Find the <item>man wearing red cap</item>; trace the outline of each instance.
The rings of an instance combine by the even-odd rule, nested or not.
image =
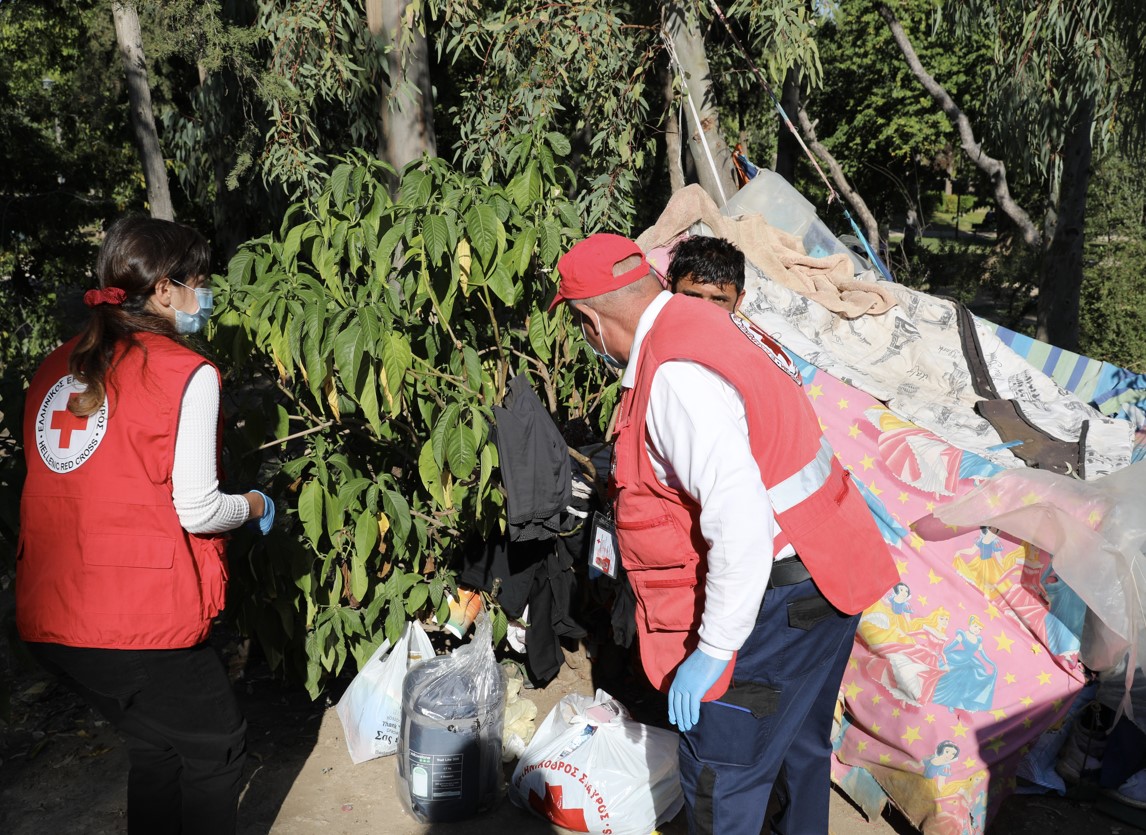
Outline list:
[[[636,244],[621,236],[597,233],[573,247],[558,263],[561,284],[551,307],[567,302],[590,348],[607,363],[624,368],[612,481],[620,555],[637,600],[637,631],[642,665],[651,682],[668,694],[669,720],[681,730],[680,767],[691,833],[759,835],[774,783],[782,786],[783,811],[772,827],[776,833],[827,833],[831,724],[839,685],[860,613],[899,580],[892,559],[863,500],[822,435],[796,369],[779,345],[747,322],[706,301],[665,292]]]

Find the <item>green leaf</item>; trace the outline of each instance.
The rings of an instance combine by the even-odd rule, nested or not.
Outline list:
[[[355,526],[355,557],[364,564],[373,554],[378,542],[378,519],[376,515],[368,511],[363,511],[358,515]],[[362,599],[363,595],[355,592],[355,597]]]
[[[276,414],[275,438],[283,438],[290,434],[289,418],[289,414],[285,408],[280,404],[275,404]]]
[[[303,224],[291,228],[283,242],[283,248],[280,257],[285,266],[289,269],[294,267],[295,261],[301,245],[302,235],[304,228]]]
[[[550,132],[545,135],[550,146],[558,156],[568,156],[571,150],[571,145],[568,139],[564,135],[554,132]]]
[[[302,488],[299,495],[298,509],[299,517],[303,525],[305,533],[312,546],[318,549],[322,532],[323,518],[323,497],[324,493],[318,481],[311,479]]]
[[[460,419],[461,411],[460,405],[456,403],[449,403],[435,421],[431,434],[431,440],[434,452],[435,462],[439,469],[444,468],[446,461],[446,434],[455,427]]]
[[[466,479],[471,475],[477,463],[476,442],[473,431],[467,426],[459,424],[447,430],[446,435],[446,456],[451,472],[459,479]]]
[[[553,264],[560,255],[562,246],[561,228],[559,224],[550,219],[546,219],[542,222],[540,239],[541,245],[541,259],[544,264]]]
[[[511,270],[506,267],[504,259],[499,259],[487,277],[487,283],[490,288],[501,301],[507,305],[513,305],[518,296],[518,285],[514,282]]]
[[[344,510],[340,504],[337,497],[324,489],[323,494],[323,503],[326,515],[326,522],[328,534],[333,538],[336,533],[341,530],[343,526]]]
[[[337,611],[342,625],[342,634],[349,636],[366,634],[364,628],[361,610],[356,610],[346,606],[340,606]]]
[[[383,235],[374,253],[374,257],[376,261],[376,269],[379,275],[383,279],[389,275],[392,265],[392,259],[394,251],[404,234],[404,228],[400,225],[393,225]]]
[[[391,523],[394,541],[403,542],[410,532],[412,521],[411,509],[407,500],[403,494],[394,490],[387,490],[382,493],[383,507],[385,512]]]
[[[420,583],[411,587],[406,600],[405,611],[411,616],[415,615],[427,601],[429,594],[429,586],[425,583]]]
[[[350,593],[352,597],[360,603],[365,597],[369,590],[369,582],[365,558],[355,553],[351,560],[350,583]]]
[[[488,264],[493,257],[498,244],[499,236],[504,233],[495,211],[487,205],[481,204],[472,207],[465,215],[464,219],[467,236],[483,261]]]
[[[359,387],[358,383],[363,357],[368,354],[369,346],[367,335],[358,322],[353,321],[334,338],[333,350],[335,364],[339,368],[346,389],[353,394],[357,394]]]
[[[467,345],[463,348],[464,365],[466,374],[466,385],[475,391],[480,391],[481,385],[481,364],[480,359],[476,351],[471,346]]]
[[[542,190],[542,175],[536,162],[531,162],[525,173],[526,179],[528,202],[526,207],[540,201]]]
[[[249,250],[239,250],[232,258],[228,265],[227,279],[232,285],[239,286],[248,283],[251,271],[256,259],[256,254]]]
[[[422,447],[418,462],[419,475],[425,488],[438,504],[443,506],[446,504],[441,481],[441,471],[435,460],[432,442],[426,442]]]
[[[501,643],[507,633],[508,621],[505,613],[500,606],[495,606],[492,615],[492,641],[495,646]]]
[[[379,406],[377,379],[373,362],[367,362],[362,388],[357,394],[357,399],[365,417],[376,435],[382,435],[382,424]]]
[[[519,254],[515,265],[517,274],[523,276],[527,273],[529,265],[533,257],[537,239],[537,232],[535,228],[527,227],[520,234],[514,248]]]
[[[393,644],[399,640],[406,625],[406,614],[400,600],[396,600],[392,598],[388,602],[388,610],[385,622],[385,633],[386,637]]]
[[[346,510],[359,505],[359,498],[373,483],[367,477],[349,475],[344,483],[340,485],[337,492],[340,505]]]
[[[551,345],[552,340],[549,330],[551,318],[535,308],[529,318],[527,331],[530,345],[535,355],[544,363],[549,363],[552,356]]]
[[[386,337],[383,347],[382,359],[388,388],[394,398],[398,398],[401,388],[404,375],[410,367],[413,356],[410,345],[405,336],[397,332],[390,332]]]
[[[442,257],[448,250],[450,245],[449,238],[449,223],[445,216],[434,214],[425,216],[422,229],[423,239],[431,261],[434,266],[440,266]]]
[[[529,183],[527,174],[522,172],[511,179],[506,187],[506,191],[516,208],[523,213],[527,211],[529,206]]]
[[[331,193],[336,205],[340,208],[345,204],[352,167],[346,162],[335,167],[330,176],[329,185]]]
[[[428,202],[433,192],[433,180],[425,173],[415,168],[409,168],[403,174],[399,193],[401,200],[414,208],[424,207]]]

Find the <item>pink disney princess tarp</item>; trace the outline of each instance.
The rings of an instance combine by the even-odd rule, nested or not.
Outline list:
[[[856,790],[872,783],[927,835],[981,834],[1003,799],[1015,789],[1016,768],[1044,730],[1063,718],[1083,683],[1078,637],[1085,606],[1054,574],[1047,553],[988,526],[967,528],[937,526],[925,540],[911,525],[996,472],[999,468],[896,416],[878,401],[821,370],[804,365],[805,387],[837,455],[865,490],[898,566],[900,582],[864,613],[841,689],[842,706],[833,767],[835,780],[872,813],[871,793]]]

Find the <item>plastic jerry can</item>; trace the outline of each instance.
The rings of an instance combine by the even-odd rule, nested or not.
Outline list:
[[[503,686],[483,699],[463,674],[451,670],[452,660],[448,655],[425,661],[409,672],[403,685],[402,718],[398,752],[399,790],[403,805],[422,822],[447,822],[464,820],[496,804],[501,794],[501,749],[505,699]]]

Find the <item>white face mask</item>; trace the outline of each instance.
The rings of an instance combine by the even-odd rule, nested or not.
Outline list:
[[[581,328],[583,337],[586,343],[594,354],[610,367],[623,370],[626,366],[608,353],[604,341],[603,330],[600,318],[596,311],[592,311],[597,321],[598,327],[598,333],[601,339],[603,352],[596,349],[588,339],[584,327],[584,318],[581,319]]]

